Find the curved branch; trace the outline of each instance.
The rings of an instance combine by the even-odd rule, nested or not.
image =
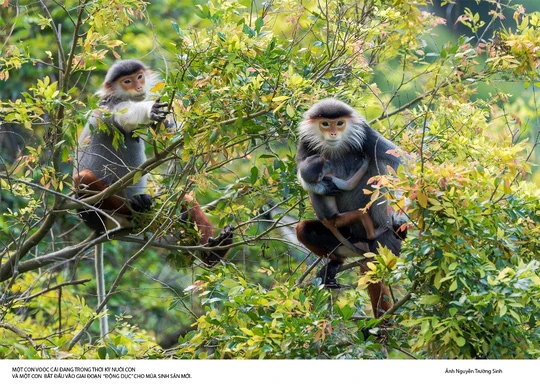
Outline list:
[[[14,254],[10,258],[0,265],[0,282],[14,276],[15,272],[20,273],[29,271],[51,263],[56,259],[48,261],[48,257],[38,258],[19,264],[19,262],[32,248],[38,244],[51,228],[55,221],[57,215],[61,212],[53,210],[45,216],[45,221],[37,231],[26,240]],[[78,205],[95,211],[115,222],[117,221],[109,214],[99,209],[74,198],[53,190],[48,189],[40,185],[30,182],[24,180],[12,179],[7,175],[0,174],[0,178],[5,179],[13,183],[18,183],[30,186],[30,187],[42,190],[55,196],[55,200],[66,199],[74,202]],[[113,229],[113,232],[121,230],[120,226],[117,222],[117,227]],[[68,255],[60,258],[64,259],[72,257]],[[62,255],[64,250],[55,253]],[[5,249],[7,249],[13,244],[8,244]],[[67,247],[68,251],[74,247]],[[84,242],[80,245],[84,246]]]
[[[18,328],[10,324],[4,322],[0,322],[0,328],[8,329],[20,337],[21,337],[28,341],[36,351],[38,350],[38,346],[30,336]]]
[[[81,243],[74,246],[67,247],[55,252],[23,262],[19,262],[18,258],[11,258],[5,263],[3,263],[0,269],[0,282],[4,281],[18,274],[23,273],[43,267],[57,261],[70,259],[75,256],[96,244],[103,241],[92,241],[98,239],[96,234],[94,233]]]

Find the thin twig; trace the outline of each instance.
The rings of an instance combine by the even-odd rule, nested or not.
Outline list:
[[[65,282],[43,290],[37,293],[23,298],[26,301],[30,300],[42,295],[51,291],[53,291],[65,286],[74,285],[84,284],[91,281],[91,279],[80,279],[82,280],[77,280],[73,281]]]

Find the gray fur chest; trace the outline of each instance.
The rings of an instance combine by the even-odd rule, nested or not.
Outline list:
[[[117,149],[114,148],[112,141],[113,135],[103,132],[97,132],[91,133],[88,126],[84,128],[79,140],[79,149],[77,155],[77,171],[88,169],[92,171],[99,179],[104,181],[108,186],[134,169],[138,168],[146,159],[144,152],[144,143],[142,139],[138,139],[133,138],[129,135],[124,135],[124,144],[120,143]],[[138,193],[144,193],[144,189],[146,185],[146,175],[138,183],[127,188],[127,195],[131,196]]]

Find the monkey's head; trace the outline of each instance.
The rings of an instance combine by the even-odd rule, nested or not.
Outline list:
[[[319,155],[313,155],[306,158],[303,163],[299,171],[301,176],[304,181],[308,183],[315,184],[321,181],[324,177],[326,175],[332,172],[332,165],[330,161]]]
[[[154,82],[154,73],[150,70],[139,60],[121,60],[112,65],[107,73],[102,88],[102,90],[98,93],[102,96],[112,96],[121,100],[126,100],[141,101],[145,99],[147,95],[149,79]]]
[[[304,119],[300,125],[300,136],[307,141],[310,146],[319,153],[325,153],[339,152],[354,147],[361,150],[365,136],[365,128],[367,124],[364,120],[352,107],[345,103],[336,99],[330,98],[321,101],[313,105],[304,115]]]

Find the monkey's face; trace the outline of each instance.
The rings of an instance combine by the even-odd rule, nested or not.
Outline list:
[[[118,86],[117,91],[121,92],[128,95],[130,99],[136,100],[140,100],[144,99],[146,95],[145,82],[145,72],[143,68],[135,73],[128,75],[120,77],[117,81]]]
[[[343,139],[343,134],[347,127],[347,118],[343,117],[334,119],[324,118],[314,119],[317,125],[316,129],[320,130],[321,133],[324,140],[329,147],[334,148],[339,147]]]
[[[299,129],[301,138],[308,146],[312,151],[332,157],[338,155],[346,155],[351,147],[361,150],[366,136],[366,123],[362,117],[358,115],[352,107],[336,99],[325,99],[312,106],[304,115],[304,119],[301,123]]]

